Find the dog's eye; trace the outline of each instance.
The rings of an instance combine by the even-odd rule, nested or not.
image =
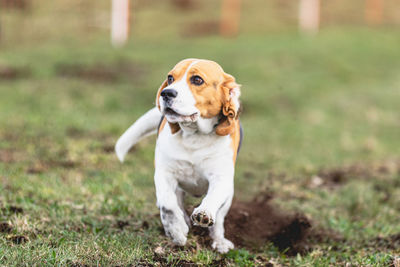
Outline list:
[[[168,75],[167,80],[168,85],[172,84],[174,81],[174,79],[172,75]]]
[[[203,84],[204,83],[203,79],[199,76],[195,75],[196,76],[192,76],[191,79],[191,83],[198,86]]]

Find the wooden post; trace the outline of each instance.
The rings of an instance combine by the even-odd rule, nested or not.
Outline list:
[[[365,11],[365,19],[368,24],[375,25],[381,24],[383,20],[383,4],[384,6],[383,0],[366,0]]]
[[[129,31],[129,0],[112,0],[111,25],[111,41],[112,45],[116,47],[120,47],[124,45],[128,39]]]
[[[320,0],[300,0],[299,7],[299,24],[300,30],[306,33],[310,34],[314,34],[318,33],[319,29],[320,19]]]
[[[238,34],[239,30],[240,13],[241,5],[241,0],[222,0],[221,16],[220,27],[220,34],[224,36],[235,36]]]

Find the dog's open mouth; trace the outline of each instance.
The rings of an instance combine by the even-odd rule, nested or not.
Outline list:
[[[169,108],[165,108],[164,113],[168,120],[174,122],[189,122],[189,121],[193,122],[197,119],[198,115],[198,113],[196,112],[190,115],[183,115],[168,107]]]

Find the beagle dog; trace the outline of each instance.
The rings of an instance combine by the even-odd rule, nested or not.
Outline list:
[[[158,133],[155,151],[155,172],[154,176],[157,204],[166,235],[170,237],[175,245],[184,246],[191,223],[203,227],[209,227],[212,243],[212,247],[221,253],[225,253],[234,247],[233,243],[224,237],[224,219],[230,207],[234,192],[234,168],[243,135],[239,121],[240,102],[239,104],[240,87],[235,81],[234,77],[224,72],[222,68],[214,61],[199,59],[185,59],[178,63],[168,74],[157,93],[156,106],[141,117],[120,137],[115,146],[116,153],[121,162],[130,148],[145,136]],[[205,195],[199,206],[195,208],[190,217],[186,214],[183,204],[183,200],[186,193],[199,197]]]

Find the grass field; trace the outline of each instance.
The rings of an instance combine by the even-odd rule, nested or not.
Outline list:
[[[57,39],[31,45],[24,43],[8,44],[0,50],[0,264],[7,266],[58,265],[76,266],[117,265],[228,266],[260,266],[269,264],[288,266],[400,266],[400,34],[396,29],[367,29],[358,27],[345,29],[329,28],[312,38],[307,38],[289,30],[260,36],[252,33],[241,34],[237,39],[223,39],[216,36],[189,38],[164,37],[159,41],[149,38],[134,39],[127,47],[119,50],[111,49],[105,36],[86,41]],[[121,165],[112,151],[115,141],[133,121],[154,105],[156,90],[170,68],[185,57],[195,57],[215,60],[242,85],[244,143],[238,159],[235,180],[235,197],[241,201],[250,201],[262,191],[271,193],[270,205],[286,213],[296,213],[306,217],[312,225],[309,233],[319,233],[300,254],[292,253],[269,242],[257,247],[245,246],[222,256],[214,252],[197,236],[190,233],[187,246],[182,249],[175,248],[163,234],[156,205],[153,181],[154,137],[144,140],[128,155],[125,163]]]

